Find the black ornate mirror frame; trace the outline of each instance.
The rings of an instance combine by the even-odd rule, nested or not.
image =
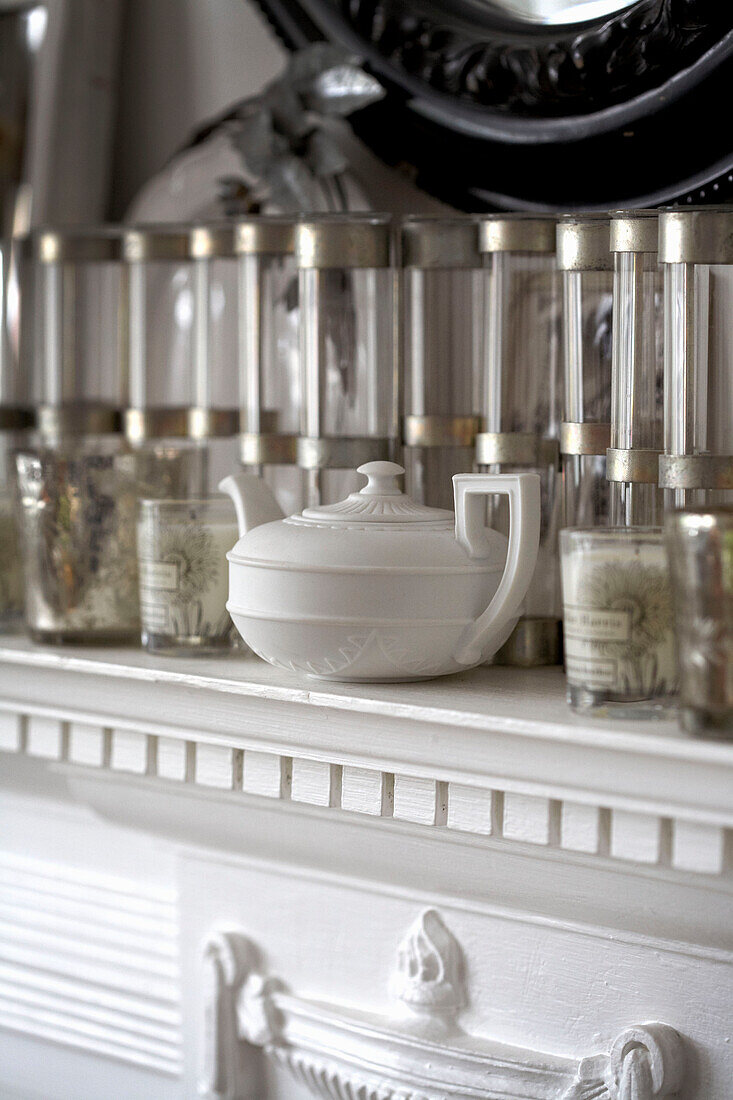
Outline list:
[[[387,89],[387,99],[351,117],[354,129],[382,159],[411,173],[422,188],[455,206],[465,210],[594,208],[733,201],[733,133],[729,120],[733,91],[733,6],[723,0],[639,0],[618,13],[584,23],[550,26],[530,23],[469,0],[257,0],[287,46],[293,49],[324,38],[358,53]]]

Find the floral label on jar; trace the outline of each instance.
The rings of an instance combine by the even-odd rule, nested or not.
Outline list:
[[[629,553],[629,547],[578,550],[568,556],[563,565],[565,658],[568,681],[591,689],[598,688],[633,697],[649,697],[671,693],[676,679],[671,591],[663,549],[652,545]]]
[[[152,529],[143,524],[140,529],[138,545],[142,628],[148,633],[190,638],[213,638],[231,633],[231,621],[225,608],[228,585],[226,553],[236,541],[237,533],[235,524],[207,524],[191,521],[165,524]]]

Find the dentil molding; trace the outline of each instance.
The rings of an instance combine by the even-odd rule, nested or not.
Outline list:
[[[677,1031],[662,1023],[650,1022],[624,1029],[608,1051],[578,1061],[473,1037],[460,1026],[459,1017],[468,1000],[462,949],[435,909],[422,911],[399,945],[389,984],[394,1010],[382,1016],[293,996],[282,982],[263,973],[257,947],[238,931],[215,931],[204,947],[204,1015],[200,1093],[211,1100],[263,1100],[262,1056],[288,1071],[315,1096],[330,1100],[440,1100],[464,1098],[479,1100],[663,1100],[677,1095],[685,1080],[685,1046]]]

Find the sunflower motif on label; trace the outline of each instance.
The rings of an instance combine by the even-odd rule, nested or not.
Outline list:
[[[208,591],[218,580],[220,566],[213,537],[204,525],[193,523],[165,528],[161,532],[156,554],[157,560],[175,566],[177,575],[177,587],[171,598],[177,604],[182,606],[190,603]]]
[[[594,613],[603,612],[614,613],[625,627],[618,637],[592,638],[594,652],[616,659],[619,684],[626,690],[639,690],[651,694],[659,694],[674,687],[673,615],[671,589],[667,570],[660,566],[644,564],[640,560],[621,563],[607,562],[588,571],[584,596],[588,606]]]

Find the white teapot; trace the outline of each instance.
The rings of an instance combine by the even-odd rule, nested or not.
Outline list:
[[[260,478],[243,472],[224,479],[218,487],[234,500],[241,537],[229,554],[229,612],[244,641],[270,664],[323,680],[357,682],[409,681],[453,673],[480,664],[500,647],[513,629],[535,568],[540,530],[540,478],[532,473],[501,475],[466,474],[453,476],[455,513],[419,505],[401,491],[396,481],[404,468],[391,462],[375,461],[358,467],[368,484],[336,504],[306,509],[302,514],[285,519],[270,490]],[[510,539],[485,526],[485,496],[508,494],[510,507]]]

